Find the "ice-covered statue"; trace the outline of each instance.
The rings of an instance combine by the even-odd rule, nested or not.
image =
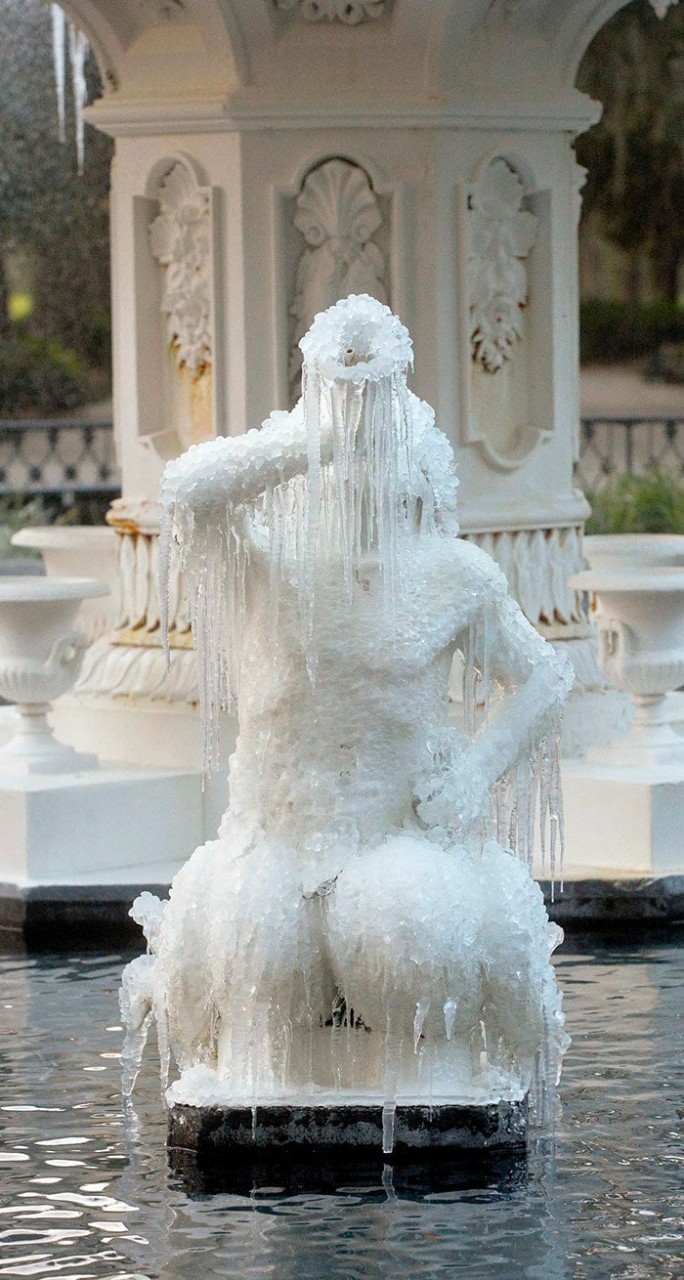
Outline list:
[[[236,700],[240,733],[230,765],[230,802],[216,839],[197,849],[174,881],[167,906],[144,894],[133,911],[148,935],[149,951],[124,974],[123,1005],[131,1030],[127,1054],[131,1078],[147,1022],[155,1015],[164,1059],[172,1054],[180,1073],[168,1095],[170,1102],[255,1106],[276,1102],[374,1100],[384,1105],[388,1146],[396,1104],[515,1100],[556,1075],[566,1036],[549,955],[558,939],[527,865],[536,808],[553,844],[558,818],[554,738],[559,710],[570,685],[569,667],[523,618],[493,560],[458,536],[452,451],[431,410],[406,388],[413,348],[407,331],[387,307],[367,296],[351,296],[318,316],[301,343],[304,362],[302,398],[292,412],[274,412],[258,431],[197,445],[166,468],[162,489],[165,518],[162,559],[180,551],[187,571],[210,758],[214,758],[218,709]],[[464,724],[449,727],[448,682],[455,650],[464,655]]]

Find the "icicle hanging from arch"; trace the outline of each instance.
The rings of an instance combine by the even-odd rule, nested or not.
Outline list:
[[[89,52],[89,43],[84,33],[67,20],[61,5],[51,4],[53,62],[57,103],[58,135],[61,143],[66,143],[66,84],[67,38],[75,121],[75,137],[79,175],[83,172],[84,160],[84,127],[83,110],[86,104],[87,90],[85,71],[86,60]]]

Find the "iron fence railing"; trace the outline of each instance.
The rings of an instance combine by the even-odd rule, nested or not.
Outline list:
[[[684,417],[668,416],[637,416],[603,417],[582,417],[580,425],[579,459],[575,466],[575,480],[580,487],[592,493],[600,489],[614,476],[625,473],[644,474],[653,468],[669,473],[684,483]]]
[[[46,420],[16,420],[0,419],[0,494],[49,495],[67,493],[74,494],[98,492],[116,494],[120,489],[120,479],[115,457],[112,421],[95,422],[50,419]]]
[[[71,420],[0,420],[0,495],[21,495],[46,499],[49,507],[68,504],[76,497],[87,499],[96,496],[101,503],[120,492],[120,477],[116,462],[111,421],[98,422]],[[580,425],[579,459],[575,466],[575,481],[585,490],[596,492],[613,476],[624,473],[644,474],[653,467],[669,472],[684,481],[684,417],[626,416],[614,417],[582,417]]]

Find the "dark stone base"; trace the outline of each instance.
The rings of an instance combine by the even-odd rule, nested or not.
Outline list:
[[[383,1109],[381,1105],[350,1105],[327,1106],[258,1106],[255,1124],[251,1108],[177,1105],[169,1109],[167,1145],[216,1155],[247,1149],[323,1148],[356,1147],[383,1150]],[[524,1101],[477,1106],[397,1106],[394,1127],[394,1152],[400,1156],[403,1152],[438,1148],[479,1149],[525,1144],[528,1104]]]
[[[128,915],[133,899],[146,890],[162,898],[168,896],[169,884],[88,884],[22,885],[0,882],[0,942],[22,939],[30,948],[57,947],[63,943],[108,941],[142,942],[141,929]]]
[[[660,877],[645,877],[641,879],[590,879],[565,881],[562,892],[558,880],[555,885],[554,902],[551,901],[551,884],[547,881],[540,881],[550,919],[569,930],[596,930],[620,928],[627,924],[648,928],[667,926],[684,923],[684,874]]]
[[[0,883],[0,943],[6,946],[14,940],[36,949],[72,945],[75,941],[94,944],[98,942],[142,943],[141,931],[128,915],[133,899],[146,889],[162,898],[168,896],[169,884],[76,884],[30,885]],[[551,902],[551,882],[540,881],[550,917],[569,931],[597,931],[623,928],[627,924],[645,931],[684,923],[684,874],[657,878],[566,881],[561,894],[559,882],[555,888],[555,902]]]
[[[250,1108],[235,1108],[174,1106],[168,1114],[168,1163],[190,1193],[232,1190],[246,1194],[258,1187],[287,1191],[331,1191],[348,1184],[386,1196],[388,1176],[394,1191],[417,1196],[429,1190],[466,1189],[500,1183],[510,1187],[524,1177],[526,1166],[527,1102],[482,1106],[397,1107],[392,1155],[382,1153],[382,1106],[258,1107],[255,1129]]]

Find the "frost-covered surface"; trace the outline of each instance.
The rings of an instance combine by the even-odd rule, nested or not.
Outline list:
[[[540,812],[553,862],[558,841],[559,797],[555,741],[558,714],[571,682],[570,668],[524,619],[493,560],[457,537],[451,449],[428,409],[405,389],[412,348],[407,332],[385,307],[366,296],[348,299],[318,317],[302,344],[305,361],[304,398],[291,414],[273,414],[259,432],[198,446],[167,467],[163,487],[166,564],[175,538],[186,562],[208,724],[231,695],[237,700],[241,733],[230,766],[231,803],[216,839],[197,850],[176,878],[163,917],[149,900],[135,904],[152,952],[152,997],[164,1058],[168,1042],[181,1074],[168,1095],[171,1102],[248,1104],[326,1097],[384,1100],[386,1146],[391,1148],[393,1108],[400,1101],[486,1101],[523,1096],[533,1084],[540,1095],[554,1085],[566,1037],[549,955],[559,938],[527,867],[536,812]],[[447,683],[454,648],[464,651],[466,733],[447,727]],[[484,723],[474,732],[475,697],[484,704]],[[125,981],[129,1003],[137,978],[129,968]]]

